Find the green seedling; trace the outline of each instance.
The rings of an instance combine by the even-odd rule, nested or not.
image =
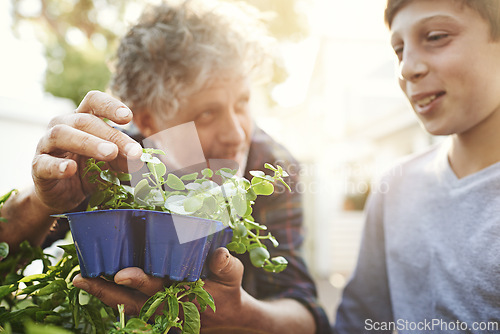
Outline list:
[[[280,272],[286,268],[286,261],[283,257],[271,258],[263,241],[268,239],[274,247],[278,246],[277,240],[269,233],[265,233],[267,227],[254,221],[252,214],[252,207],[258,195],[271,195],[274,191],[274,185],[279,182],[291,190],[283,178],[289,176],[280,166],[276,166],[266,163],[265,167],[273,172],[273,176],[267,175],[262,171],[251,171],[252,179],[239,178],[235,176],[237,171],[225,168],[215,171],[207,168],[198,173],[193,173],[180,176],[166,173],[167,168],[156,155],[166,154],[160,150],[146,148],[141,159],[147,166],[148,172],[144,173],[141,179],[134,188],[124,184],[133,178],[130,174],[103,169],[104,163],[89,159],[84,173],[90,182],[96,184],[96,189],[91,196],[87,210],[97,210],[130,208],[162,211],[176,214],[192,216],[220,221],[233,229],[233,240],[226,246],[229,250],[239,254],[250,252],[251,259],[260,258],[251,263],[257,267],[261,267],[270,272]],[[222,180],[221,186],[212,180],[215,174]]]

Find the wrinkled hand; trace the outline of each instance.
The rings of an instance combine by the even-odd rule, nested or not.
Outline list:
[[[241,311],[245,298],[252,298],[241,287],[243,271],[243,264],[236,258],[230,255],[226,248],[218,248],[210,258],[209,267],[212,273],[205,281],[205,289],[213,296],[216,306],[216,313],[208,308],[201,316],[201,321],[203,328],[226,326],[239,326],[245,318]],[[114,283],[98,278],[82,278],[79,274],[74,278],[73,283],[76,287],[80,288],[95,296],[108,305],[115,308],[119,304],[124,304],[126,313],[132,315],[138,315],[141,308],[148,298],[158,291],[163,289],[164,284],[169,283],[165,280],[147,275],[140,268],[125,268],[117,273],[114,278]]]
[[[129,123],[132,119],[132,111],[121,102],[104,93],[96,91],[92,91],[87,94],[73,114],[68,114],[56,117],[49,123],[48,130],[38,143],[32,166],[32,175],[37,196],[54,213],[61,213],[72,209],[82,202],[89,190],[80,177],[86,161],[89,157],[109,162],[115,168],[126,170],[126,158],[137,160],[142,152],[140,145],[125,134],[105,123],[102,118],[106,118],[118,124],[123,125]]]

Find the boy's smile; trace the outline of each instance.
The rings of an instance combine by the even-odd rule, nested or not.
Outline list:
[[[391,43],[399,59],[400,77],[399,81],[402,89],[407,96],[422,123],[429,132],[436,135],[463,134],[477,128],[477,126],[500,109],[500,46],[500,42],[492,40],[488,23],[475,11],[457,1],[439,0],[414,0],[400,9],[396,14],[391,25]]]

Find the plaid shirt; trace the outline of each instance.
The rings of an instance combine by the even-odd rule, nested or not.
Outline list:
[[[281,273],[270,273],[260,268],[256,268],[251,264],[248,253],[241,255],[233,254],[243,262],[245,268],[243,280],[243,286],[246,291],[257,299],[268,299],[291,298],[297,300],[308,308],[314,316],[318,334],[330,333],[330,326],[328,318],[322,307],[318,304],[315,284],[300,253],[304,238],[302,201],[301,196],[298,192],[289,192],[284,186],[276,185],[275,193],[269,196],[259,196],[254,204],[252,215],[257,223],[266,225],[269,232],[279,241],[279,246],[275,248],[270,242],[265,243],[272,257],[283,256],[288,260],[288,267]],[[293,190],[298,181],[299,164],[284,147],[276,142],[261,129],[257,128],[253,136],[244,177],[251,180],[250,170],[264,170],[264,163],[279,164],[291,175],[285,180]],[[49,235],[43,245],[48,246],[54,241],[64,237],[69,228],[67,222],[61,221],[59,227]],[[138,142],[142,142],[143,137],[134,133],[127,133]],[[85,210],[86,203],[82,204],[75,211]]]
[[[243,262],[245,269],[243,280],[243,286],[246,291],[258,299],[292,298],[300,302],[308,308],[314,316],[318,333],[330,333],[329,321],[323,308],[318,304],[315,284],[307,269],[306,265],[301,255],[301,248],[304,238],[302,199],[300,193],[294,191],[290,192],[283,186],[277,185],[274,194],[268,196],[259,196],[254,205],[252,215],[257,223],[266,225],[269,232],[279,241],[279,246],[275,248],[270,242],[266,244],[272,257],[277,256],[284,256],[288,261],[287,269],[280,273],[269,273],[262,269],[253,267],[247,253],[240,255],[235,255]],[[257,128],[253,136],[248,158],[245,174],[245,178],[251,180],[250,170],[263,170],[265,163],[277,164],[283,167],[291,176],[285,179],[293,190],[299,179],[299,164],[284,147],[276,142],[262,130]]]

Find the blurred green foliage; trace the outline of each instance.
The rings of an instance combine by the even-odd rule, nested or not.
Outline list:
[[[105,62],[106,54],[92,48],[86,51],[80,50],[68,44],[56,45],[46,46],[46,57],[49,63],[45,76],[45,90],[53,95],[68,98],[78,105],[87,92],[94,89],[105,90],[111,74],[108,67]]]
[[[21,22],[37,25],[37,32],[45,48],[45,55],[48,63],[45,80],[45,90],[56,96],[70,98],[77,106],[88,90],[106,90],[110,76],[110,70],[107,64],[117,47],[119,37],[124,34],[129,23],[125,18],[126,10],[141,11],[144,1],[136,0],[11,0],[14,20],[14,32]],[[311,0],[245,0],[249,3],[269,15],[269,31],[280,41],[297,41],[305,37],[308,32],[307,18],[298,5]],[[270,87],[284,81],[287,76],[284,66],[278,61],[275,65],[275,74]],[[232,3],[238,0],[224,0]]]

